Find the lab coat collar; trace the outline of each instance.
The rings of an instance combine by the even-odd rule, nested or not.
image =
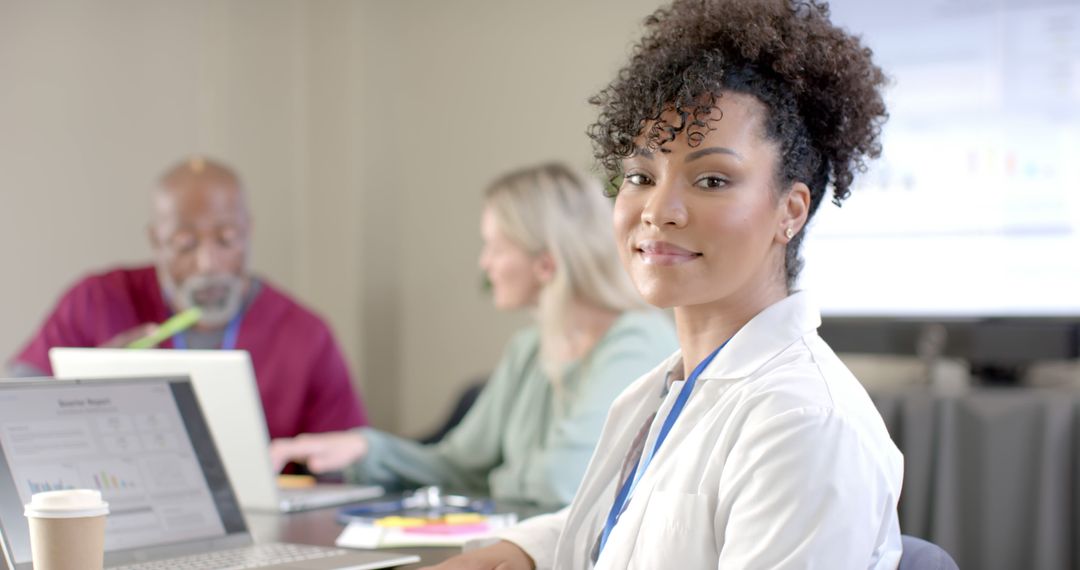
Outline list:
[[[763,310],[739,330],[700,375],[698,380],[731,380],[743,378],[751,375],[767,362],[789,346],[804,336],[815,331],[821,324],[820,313],[808,294],[802,291],[797,291]],[[680,353],[672,358],[670,370],[676,370],[676,378],[682,377],[677,371],[682,365]]]

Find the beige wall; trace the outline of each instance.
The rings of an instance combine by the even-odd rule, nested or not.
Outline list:
[[[303,118],[305,59],[299,3],[267,3],[275,9],[261,10],[248,3],[185,3],[139,0],[118,2],[0,2],[0,195],[0,256],[7,271],[0,283],[3,317],[0,327],[0,351],[10,355],[42,318],[59,293],[78,276],[117,263],[142,262],[149,255],[145,234],[148,189],[163,166],[191,152],[207,152],[233,163],[243,174],[250,189],[258,232],[255,247],[255,265],[288,287],[299,285],[303,242],[297,238],[303,222],[291,206],[305,204],[306,182],[303,178],[307,144]]]
[[[627,53],[641,18],[658,4],[653,0],[517,2],[490,1],[174,1],[42,2],[0,0],[0,258],[7,269],[0,283],[0,353],[12,354],[59,294],[77,276],[114,263],[144,260],[148,252],[143,235],[146,191],[162,166],[191,151],[206,152],[232,162],[247,179],[256,216],[255,267],[328,317],[359,377],[374,421],[387,429],[415,435],[438,423],[465,380],[492,368],[508,335],[528,317],[495,313],[480,289],[476,264],[480,194],[486,182],[505,169],[554,157],[590,166],[589,144],[582,133],[594,114],[584,100],[606,82]]]

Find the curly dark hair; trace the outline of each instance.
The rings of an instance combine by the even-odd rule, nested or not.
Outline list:
[[[859,38],[830,23],[828,3],[810,0],[675,0],[670,6],[660,9],[645,20],[646,34],[636,47],[630,61],[607,87],[588,101],[600,108],[599,119],[587,129],[598,161],[614,180],[620,176],[621,160],[635,153],[638,138],[644,135],[646,147],[654,151],[683,133],[691,147],[697,145],[711,128],[709,117],[723,91],[753,96],[766,107],[765,136],[779,145],[780,157],[777,174],[778,189],[800,180],[811,189],[810,218],[814,215],[830,185],[837,207],[849,196],[855,173],[866,171],[865,159],[880,155],[880,132],[887,115],[881,92],[887,79]],[[788,244],[784,261],[789,290],[802,267],[799,250],[804,232],[800,231]],[[678,120],[674,123],[663,121],[660,116],[673,111]]]

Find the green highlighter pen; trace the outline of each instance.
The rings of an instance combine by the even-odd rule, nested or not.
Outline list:
[[[165,340],[189,328],[198,322],[202,315],[202,311],[197,307],[192,307],[171,317],[163,323],[151,334],[136,340],[126,346],[130,349],[140,349],[151,348],[156,346]]]

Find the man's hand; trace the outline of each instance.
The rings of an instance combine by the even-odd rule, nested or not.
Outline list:
[[[269,450],[274,471],[279,472],[289,462],[305,463],[308,469],[313,473],[339,471],[363,458],[368,451],[368,442],[361,433],[354,431],[342,431],[311,434],[301,434],[294,438],[286,438],[276,439],[271,442]]]
[[[511,542],[503,540],[494,545],[469,552],[449,559],[435,566],[425,568],[420,570],[535,570],[535,563],[521,548]]]
[[[156,331],[159,325],[152,323],[145,323],[138,326],[118,334],[99,346],[102,348],[126,348],[129,344],[138,339],[148,336]]]

